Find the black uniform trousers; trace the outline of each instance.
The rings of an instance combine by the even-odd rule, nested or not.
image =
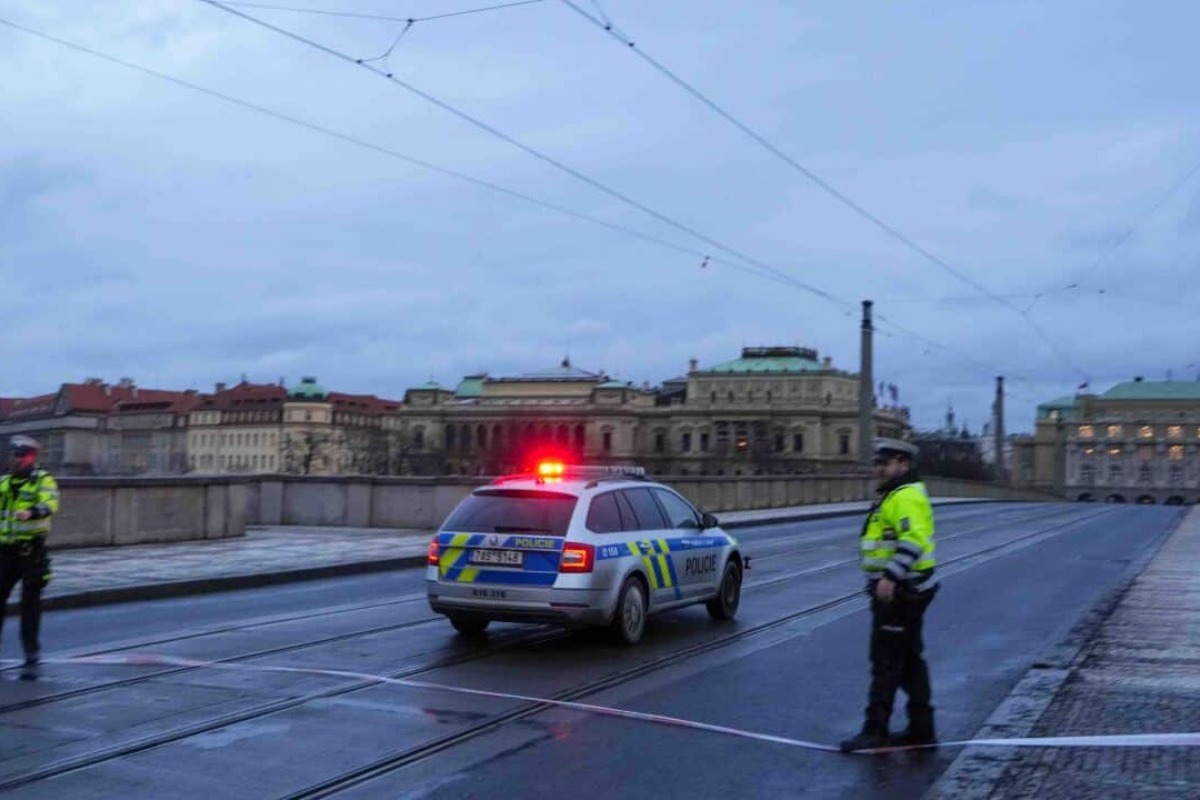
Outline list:
[[[919,724],[931,718],[931,689],[928,668],[923,656],[922,630],[924,614],[938,590],[937,586],[923,592],[915,592],[900,584],[891,603],[884,603],[874,598],[872,585],[872,627],[870,645],[872,676],[866,713],[868,723],[886,730],[891,716],[897,689],[902,689],[908,697],[907,709],[910,721]]]
[[[21,639],[26,656],[36,656],[40,650],[39,634],[42,609],[42,593],[44,580],[49,568],[44,537],[38,536],[29,541],[0,545],[0,601],[5,605],[18,580],[22,585],[20,609],[21,613]],[[3,620],[2,605],[0,605],[0,627]]]

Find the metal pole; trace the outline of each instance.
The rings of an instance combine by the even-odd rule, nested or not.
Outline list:
[[[873,422],[874,402],[872,301],[865,299],[862,303],[859,403],[859,461],[864,468],[870,465],[873,452],[874,426]]]
[[[996,457],[996,481],[1002,485],[1007,485],[1007,471],[1004,456],[1005,433],[1004,422],[1004,377],[999,375],[996,379],[996,393],[994,405],[995,420],[994,425],[994,442]]]

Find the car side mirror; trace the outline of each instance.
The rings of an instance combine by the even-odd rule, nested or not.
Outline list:
[[[702,514],[702,518],[701,527],[705,530],[718,527],[719,523],[717,517],[710,513],[706,512]]]

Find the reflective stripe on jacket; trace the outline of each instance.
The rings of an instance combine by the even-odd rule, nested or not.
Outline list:
[[[23,481],[10,474],[0,478],[0,544],[8,544],[48,535],[51,526],[49,518],[59,510],[59,491],[56,481],[48,472],[39,469],[34,471]],[[30,511],[31,519],[19,520],[15,517],[19,511]]]
[[[926,489],[922,482],[916,481],[900,485],[885,494],[871,509],[860,540],[862,567],[868,578],[874,580],[886,575],[896,582],[908,581],[921,584],[931,575],[936,564],[933,513]]]

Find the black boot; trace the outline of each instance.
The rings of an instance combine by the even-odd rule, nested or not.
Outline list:
[[[886,718],[882,718],[879,714],[869,712],[860,732],[855,736],[840,743],[840,750],[845,753],[863,750],[867,750],[885,747],[890,744],[890,740]]]
[[[37,680],[39,676],[40,660],[38,653],[27,654],[21,670],[20,679],[30,681]]]
[[[936,744],[937,740],[935,729],[933,707],[927,706],[923,708],[909,708],[909,725],[904,731],[893,737],[893,744],[897,746],[912,746]]]

